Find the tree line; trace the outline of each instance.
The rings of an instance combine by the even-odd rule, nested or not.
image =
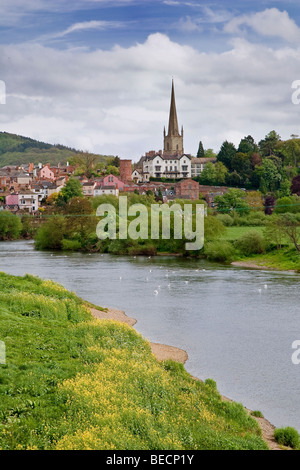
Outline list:
[[[232,142],[224,141],[218,153],[213,155],[216,157],[216,163],[208,162],[200,176],[195,178],[200,184],[213,185],[223,185],[248,189],[259,190],[263,195],[272,194],[277,198],[287,196],[291,194],[300,194],[300,178],[299,174],[300,152],[300,139],[293,135],[289,140],[282,140],[279,134],[273,130],[257,143],[251,135],[249,135],[241,139],[237,148]],[[198,150],[197,157],[205,157],[212,156],[211,148],[208,152],[204,150],[202,142],[200,141]]]

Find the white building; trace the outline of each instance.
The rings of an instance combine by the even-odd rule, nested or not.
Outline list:
[[[119,190],[116,186],[112,185],[111,185],[100,184],[96,185],[93,192],[94,198],[95,196],[108,195],[113,195],[118,197],[119,195]]]
[[[146,157],[143,163],[143,176],[144,182],[149,181],[149,177],[162,178],[160,177],[171,178],[191,178],[191,156],[186,154],[180,155],[175,155],[171,156],[156,154],[158,155]]]
[[[26,210],[30,213],[36,212],[39,208],[39,195],[31,191],[20,191],[18,195],[19,208],[22,210]]]

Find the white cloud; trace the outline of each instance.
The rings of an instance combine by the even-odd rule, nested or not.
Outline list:
[[[300,49],[295,46],[272,50],[268,47],[251,43],[243,39],[234,39],[225,53],[205,53],[188,46],[180,45],[159,33],[148,36],[146,41],[127,48],[118,46],[110,50],[58,50],[33,44],[0,46],[0,79],[5,81],[7,93],[6,105],[0,106],[0,130],[12,132],[50,142],[102,153],[117,154],[121,157],[137,159],[145,152],[151,149],[161,150],[163,141],[163,129],[168,123],[171,81],[174,76],[179,126],[183,125],[185,133],[185,151],[195,154],[201,139],[205,148],[214,148],[217,152],[224,139],[233,140],[236,145],[243,136],[250,134],[258,141],[274,128],[283,138],[288,138],[292,133],[299,134],[299,118],[300,106],[293,105],[291,101],[293,80],[300,79],[299,70]]]
[[[227,23],[224,28],[224,31],[231,34],[241,34],[241,26],[248,26],[261,35],[266,36],[276,36],[292,43],[297,43],[300,39],[300,29],[292,18],[291,19],[286,11],[281,11],[276,8],[271,8],[260,12],[242,15],[234,18]]]

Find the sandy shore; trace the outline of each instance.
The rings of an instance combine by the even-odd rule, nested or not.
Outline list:
[[[256,269],[262,269],[270,270],[274,269],[266,266],[260,265],[258,265],[250,261],[235,261],[237,262],[232,262],[231,265],[239,267],[251,268]]]
[[[152,352],[159,361],[170,359],[184,364],[188,358],[187,352],[179,348],[162,344],[150,342]],[[110,319],[126,323],[131,326],[135,325],[137,321],[133,318],[126,315],[124,311],[109,308],[104,311],[101,311],[91,307],[91,312],[94,317],[100,319]],[[271,451],[272,450],[281,450],[280,446],[278,445],[273,436],[275,427],[268,421],[264,418],[253,417],[259,424],[261,428],[263,438],[267,443]],[[224,401],[233,401],[225,397],[222,397]],[[245,409],[250,414],[252,410]],[[196,380],[200,380],[200,379],[190,376]]]

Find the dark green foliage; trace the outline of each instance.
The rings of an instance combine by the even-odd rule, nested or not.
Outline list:
[[[231,169],[231,162],[236,153],[236,149],[233,143],[231,143],[227,141],[225,141],[222,145],[220,150],[217,156],[218,161],[221,161],[230,171]]]
[[[279,444],[293,448],[298,448],[300,443],[300,439],[299,434],[295,428],[291,427],[287,427],[283,428],[279,428],[275,429],[274,433],[274,437],[275,439]]]
[[[13,214],[8,211],[0,211],[0,240],[10,240],[19,238],[22,229],[22,225],[21,221],[19,217]]]
[[[206,155],[205,154],[202,142],[200,140],[199,145],[196,157],[198,158],[202,158]]]

